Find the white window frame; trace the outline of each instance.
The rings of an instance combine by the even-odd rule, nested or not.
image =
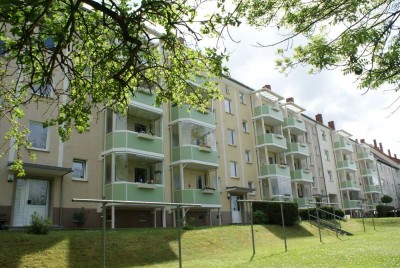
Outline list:
[[[255,195],[256,193],[255,189],[255,185],[253,181],[248,181],[248,186],[250,190],[249,195]]]
[[[52,84],[46,84],[43,86],[39,86],[38,84],[34,84],[33,86],[32,93],[33,94],[37,96],[48,98],[50,98],[52,97],[54,92],[54,86],[53,88]],[[44,86],[45,90],[43,92],[42,89]]]
[[[227,85],[225,85],[225,93],[229,94],[230,93],[229,86]]]
[[[235,145],[235,131],[232,129],[227,129],[227,137],[228,145]]]
[[[325,158],[326,161],[330,161],[330,157],[329,152],[328,150],[324,150]]]
[[[245,150],[245,157],[246,163],[252,163],[251,158],[251,151],[249,150]]]
[[[231,178],[238,178],[238,173],[237,162],[235,161],[230,161],[230,174]]]
[[[73,171],[72,176],[73,180],[77,180],[86,181],[88,180],[87,171],[87,160],[79,159],[75,159],[74,157],[73,162],[73,166],[72,164]],[[83,177],[78,177],[74,176],[75,171],[74,169],[74,165],[75,163],[79,163],[82,164]]]
[[[329,179],[329,181],[333,181],[333,175],[331,170],[327,170],[328,175]]]
[[[245,120],[243,120],[242,123],[243,132],[245,133],[249,133],[248,126],[248,122]]]
[[[28,126],[30,133],[28,137],[28,141],[32,143],[32,145],[31,149],[37,150],[48,151],[49,147],[49,127],[43,128],[43,123],[34,121],[30,121],[28,125]],[[46,131],[46,135],[45,148],[40,147],[36,147],[32,142],[31,138],[30,137],[32,133],[31,125],[37,125],[41,127]]]
[[[242,104],[246,104],[245,99],[245,94],[241,92],[239,92],[239,97],[241,105]]]
[[[226,98],[225,97],[224,102],[225,112],[231,114],[232,114],[232,107],[231,103],[232,104],[230,99]]]

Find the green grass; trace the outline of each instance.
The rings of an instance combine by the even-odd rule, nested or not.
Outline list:
[[[366,220],[366,233],[364,233],[361,220],[350,220],[342,225],[345,230],[352,232],[355,236],[341,236],[337,238],[334,232],[322,230],[322,244],[319,240],[318,229],[306,222],[286,228],[288,252],[285,251],[281,227],[269,225],[255,225],[256,254],[252,259],[252,248],[250,226],[239,226],[205,227],[183,232],[182,243],[183,267],[190,267],[376,267],[400,267],[400,218],[389,218],[387,219],[376,219],[376,231],[374,231],[371,219]],[[29,235],[23,232],[5,231],[0,231],[0,267],[101,267],[102,261],[102,238],[100,230],[76,230],[72,231],[53,231],[46,236]],[[178,267],[178,253],[177,230],[172,228],[157,229],[108,230],[106,234],[107,246],[107,267]]]

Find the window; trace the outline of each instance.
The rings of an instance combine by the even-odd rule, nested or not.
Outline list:
[[[201,189],[203,188],[202,177],[203,176],[197,176],[196,179],[196,185],[197,189]]]
[[[48,127],[44,128],[42,124],[42,123],[33,122],[29,122],[29,129],[30,133],[28,139],[28,140],[32,145],[33,148],[43,149],[47,150],[48,140]]]
[[[328,172],[329,181],[333,181],[332,172],[331,170],[326,171]]]
[[[326,135],[325,131],[321,130],[321,134],[323,142],[324,141],[326,141]]]
[[[4,41],[0,40],[0,56],[5,56],[6,52],[5,51],[5,45]]]
[[[50,97],[52,92],[53,92],[53,86],[50,84],[40,85],[36,84],[34,85],[33,86],[33,94],[42,96],[46,97]]]
[[[240,101],[241,104],[245,104],[245,100],[244,93],[239,93],[239,97]]]
[[[325,159],[326,161],[330,161],[329,151],[327,150],[324,151],[325,155]]]
[[[228,129],[228,144],[230,145],[234,145],[235,143],[235,135],[234,130],[230,129]]]
[[[248,186],[250,190],[249,194],[251,195],[255,195],[255,191],[254,182],[253,181],[249,181],[248,184]]]
[[[230,164],[230,173],[231,177],[238,178],[237,163],[238,162],[231,161]]]
[[[243,132],[248,133],[248,125],[247,121],[243,120],[242,123]]]
[[[224,99],[225,111],[227,113],[232,113],[231,104],[231,100],[227,99]]]
[[[86,176],[86,161],[84,160],[75,159],[74,158],[72,167],[73,171],[72,175],[73,179],[78,179],[82,180],[87,179]]]
[[[52,50],[53,48],[54,50],[56,46],[52,37],[47,37],[44,41],[44,43],[45,47]]]
[[[226,84],[225,86],[225,91],[228,95],[229,93],[229,88]]]
[[[245,153],[245,159],[247,163],[251,163],[251,151],[250,150],[246,150]]]

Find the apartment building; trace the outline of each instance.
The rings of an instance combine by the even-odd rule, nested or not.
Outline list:
[[[175,226],[178,212],[189,223],[199,225],[214,225],[249,222],[249,205],[238,201],[244,199],[294,201],[302,209],[313,207],[318,202],[344,209],[348,215],[357,216],[361,207],[372,211],[384,193],[394,197],[393,205],[399,206],[400,182],[399,162],[374,146],[351,139],[351,135],[343,130],[336,130],[333,121],[328,122],[328,126],[324,125],[322,115],[317,115],[315,120],[305,115],[306,111],[290,97],[286,99],[268,85],[255,90],[231,78],[225,77],[217,81],[223,100],[210,101],[207,111],[202,113],[187,106],[173,106],[167,103],[159,107],[154,106],[155,98],[148,89],[140,88],[131,102],[125,117],[107,110],[93,113],[91,128],[83,134],[74,134],[70,140],[63,143],[53,127],[44,128],[41,123],[51,115],[47,100],[38,95],[39,103],[32,103],[27,106],[27,116],[20,122],[26,124],[31,132],[29,138],[38,159],[33,163],[27,155],[24,159],[25,177],[19,177],[8,169],[15,159],[15,152],[12,147],[0,161],[0,214],[7,214],[10,226],[24,226],[29,224],[32,213],[52,218],[53,224],[68,228],[74,227],[73,214],[84,207],[87,214],[86,227],[97,227],[101,225],[100,208],[96,204],[71,202],[72,198],[86,198],[149,202],[168,202],[198,204],[196,208],[185,208],[179,211],[172,207],[144,204],[110,204],[107,208],[107,224],[111,228]],[[0,135],[4,135],[8,126],[1,122]]]

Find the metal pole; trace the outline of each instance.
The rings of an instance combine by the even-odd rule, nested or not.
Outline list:
[[[316,208],[317,215],[317,219],[319,234],[320,241],[322,244],[322,239],[320,227],[319,212],[318,208]]]
[[[372,218],[374,230],[376,231],[374,219],[375,215],[374,211],[372,209]]]
[[[253,221],[253,210],[252,203],[250,203],[250,215],[251,227],[252,239],[253,255],[254,257],[255,253],[255,241],[254,236]]]
[[[282,220],[283,231],[284,237],[285,248],[285,252],[287,252],[287,245],[286,236],[285,225],[284,218],[283,209],[283,205],[284,204],[280,203],[281,214]]]
[[[338,239],[338,229],[336,223],[336,221],[335,208],[333,205],[333,213],[334,217],[333,221],[335,222],[336,227],[335,232],[336,230],[336,236]]]
[[[360,208],[361,212],[362,219],[364,232],[365,234],[366,232],[364,219],[364,212],[362,208]]]
[[[102,202],[102,251],[103,263],[102,267],[105,268],[106,266],[106,241],[105,237],[106,221],[106,202]]]
[[[177,212],[177,216],[178,232],[178,251],[179,263],[179,267],[182,268],[181,250],[181,222],[180,211],[180,207],[178,206],[176,210]]]

